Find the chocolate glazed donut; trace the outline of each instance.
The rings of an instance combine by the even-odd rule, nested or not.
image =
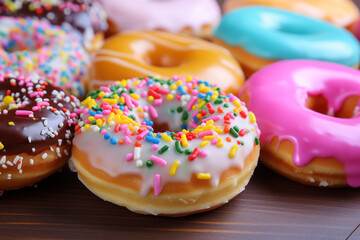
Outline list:
[[[73,129],[72,125],[76,122],[75,114],[71,114],[80,102],[71,95],[66,94],[61,88],[53,86],[47,82],[42,80],[36,80],[25,77],[19,77],[13,78],[0,73],[0,117],[0,190],[17,189],[37,182],[56,171],[64,165],[68,158],[71,152],[71,141],[73,134]]]

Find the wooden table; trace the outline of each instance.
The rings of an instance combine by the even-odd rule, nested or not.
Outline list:
[[[317,239],[356,240],[360,239],[360,189],[322,189],[304,186],[286,179],[259,165],[252,179],[246,190],[226,205],[213,211],[180,218],[170,218],[139,215],[100,199],[87,190],[77,178],[76,174],[65,169],[35,186],[16,191],[7,191],[0,199],[0,239],[26,238],[31,239],[157,239],[255,239]]]
[[[346,240],[360,240],[360,189],[322,189],[304,186],[293,182],[278,175],[259,165],[250,183],[245,191],[226,205],[213,211],[180,218],[170,218],[139,215],[131,212],[126,209],[101,200],[86,189],[77,178],[76,174],[70,172],[67,168],[33,187],[30,187],[16,191],[6,191],[0,199],[0,239],[158,239],[204,239],[208,240],[219,239],[294,240],[298,239],[315,240]]]

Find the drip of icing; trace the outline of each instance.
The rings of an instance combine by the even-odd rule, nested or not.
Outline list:
[[[322,95],[328,100],[328,108],[335,112],[339,110],[344,102],[349,96],[360,96],[360,72],[350,68],[335,64],[308,60],[293,60],[275,63],[254,74],[245,85],[244,89],[249,95],[248,107],[256,114],[258,123],[261,130],[261,141],[268,144],[274,137],[279,136],[279,141],[288,140],[294,144],[293,163],[300,167],[306,165],[315,157],[334,157],[344,164],[348,183],[352,187],[360,187],[360,115],[348,119],[329,116],[313,111],[305,106],[308,95]],[[359,100],[356,107],[360,106]]]
[[[359,44],[355,37],[347,31],[322,21],[279,9],[275,9],[266,7],[254,6],[256,7],[246,7],[235,10],[225,14],[220,24],[214,32],[214,37],[218,38],[228,44],[234,46],[239,46],[243,48],[254,55],[269,59],[281,60],[292,59],[310,59],[334,62],[352,67],[358,64],[360,60],[359,54],[360,50]]]

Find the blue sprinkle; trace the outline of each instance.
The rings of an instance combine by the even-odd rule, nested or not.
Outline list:
[[[205,94],[201,93],[199,93],[198,96],[199,98],[203,99],[207,96]]]
[[[96,112],[92,110],[89,110],[89,114],[94,117],[95,116]]]
[[[96,111],[96,114],[102,114],[102,111],[98,111],[100,110]]]
[[[196,115],[193,117],[194,122],[197,123],[198,123],[199,120]]]
[[[107,132],[104,136],[104,137],[106,140],[110,138],[110,134],[108,133]]]
[[[209,91],[205,94],[208,96],[212,96],[213,94],[213,92]]]
[[[157,138],[161,138],[162,137],[160,133],[157,133],[156,136]]]
[[[115,137],[111,137],[110,140],[111,144],[115,145],[116,143],[117,145],[117,139]]]
[[[147,86],[151,85],[152,83],[153,85],[153,81],[149,80],[147,83]]]
[[[181,129],[187,129],[187,124],[185,123],[181,125]]]
[[[185,95],[186,93],[184,90],[182,85],[180,85],[179,87],[178,85],[178,90],[179,90],[181,95]]]
[[[154,144],[159,144],[160,142],[160,140],[156,138],[148,136],[147,137],[146,135],[145,140]]]
[[[120,110],[123,111],[124,111],[124,106],[120,106]]]

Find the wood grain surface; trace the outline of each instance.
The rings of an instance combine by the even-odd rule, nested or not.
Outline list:
[[[180,218],[170,218],[139,215],[100,199],[87,190],[77,178],[76,174],[65,168],[62,171],[34,186],[15,191],[6,191],[0,198],[0,239],[158,239],[202,239],[206,240],[217,239],[295,240],[300,239],[315,240],[360,240],[360,189],[323,189],[304,186],[281,177],[259,164],[252,179],[244,192],[224,206],[213,211]]]

